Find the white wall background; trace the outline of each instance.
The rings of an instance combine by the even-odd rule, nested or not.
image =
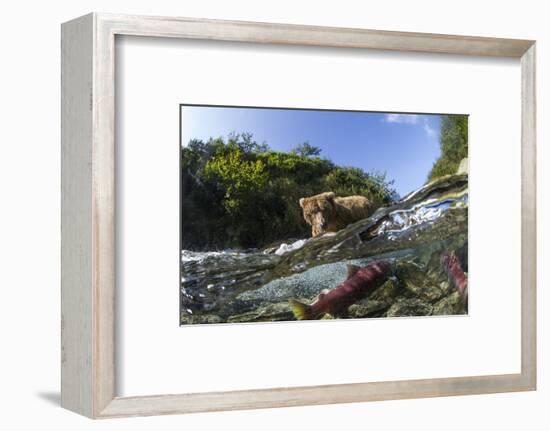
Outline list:
[[[167,429],[298,429],[332,430],[344,428],[373,429],[465,430],[470,428],[547,430],[550,424],[550,378],[547,371],[550,320],[544,311],[550,310],[550,295],[543,290],[550,280],[550,272],[545,262],[549,257],[549,206],[547,187],[550,158],[545,142],[550,126],[546,104],[550,99],[550,89],[545,78],[550,75],[550,33],[545,2],[526,0],[513,2],[464,0],[457,2],[395,0],[391,2],[341,1],[333,2],[283,0],[264,2],[240,0],[190,0],[184,3],[161,0],[87,0],[78,2],[61,1],[55,2],[21,1],[3,6],[0,30],[3,57],[0,84],[0,182],[2,201],[0,216],[0,317],[1,339],[0,372],[2,413],[0,420],[3,429],[46,427],[50,429]],[[538,39],[539,241],[539,387],[538,392],[279,409],[103,421],[93,422],[59,408],[59,199],[60,23],[93,10],[109,12],[236,19],[396,30]]]

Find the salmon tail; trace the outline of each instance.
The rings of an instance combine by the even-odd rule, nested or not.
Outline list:
[[[289,304],[297,320],[307,320],[311,319],[311,306],[303,303],[299,301],[292,299],[290,301],[289,299]]]

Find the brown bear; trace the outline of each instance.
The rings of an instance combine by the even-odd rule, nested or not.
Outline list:
[[[300,199],[299,203],[303,210],[303,215],[305,220],[312,228],[312,236],[315,237],[323,234],[327,232],[336,232],[342,229],[348,225],[371,215],[377,207],[367,197],[359,196],[337,197],[334,192],[326,192],[317,195]]]

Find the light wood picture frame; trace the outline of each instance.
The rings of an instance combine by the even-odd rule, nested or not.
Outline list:
[[[116,15],[92,13],[62,25],[62,240],[61,297],[62,303],[61,402],[63,407],[91,418],[105,418],[338,403],[536,390],[536,136],[535,41],[504,39],[246,22]],[[126,35],[347,48],[361,48],[415,52],[504,57],[521,59],[521,182],[521,372],[517,374],[493,375],[361,383],[204,393],[129,397],[117,397],[115,391],[115,70],[115,39],[116,35]]]

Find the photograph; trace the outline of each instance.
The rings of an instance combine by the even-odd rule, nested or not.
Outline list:
[[[358,318],[379,318],[468,314],[468,115],[403,113],[307,109],[182,105],[180,109],[180,239],[181,250],[180,325]]]

